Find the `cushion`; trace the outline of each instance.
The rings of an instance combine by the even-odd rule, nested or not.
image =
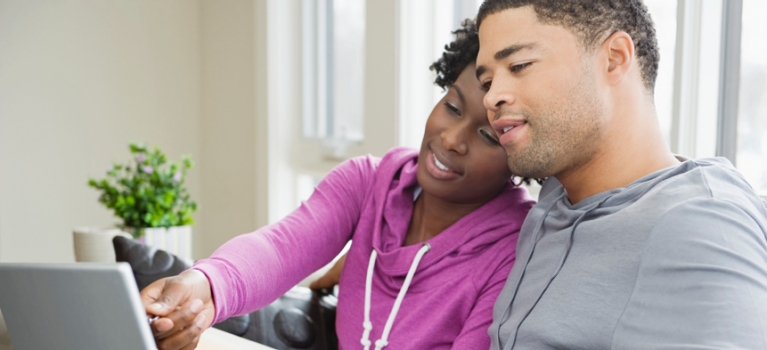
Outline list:
[[[269,346],[279,350],[308,349],[312,350],[329,349],[338,349],[338,342],[335,330],[335,325],[337,297],[328,291],[313,291],[308,288],[298,286],[293,288],[274,302],[267,306],[251,314],[251,324],[244,336],[249,339]]]

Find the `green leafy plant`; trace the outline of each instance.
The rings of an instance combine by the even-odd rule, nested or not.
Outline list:
[[[166,155],[156,147],[150,151],[144,144],[130,143],[130,151],[134,159],[126,165],[114,164],[107,173],[107,177],[101,180],[89,179],[88,185],[102,192],[98,201],[114,212],[114,215],[123,220],[124,227],[131,228],[134,236],[143,234],[141,228],[181,226],[193,224],[194,220],[191,215],[197,208],[197,204],[191,200],[184,183],[188,171],[194,164],[189,156],[182,157],[181,163],[167,163]]]

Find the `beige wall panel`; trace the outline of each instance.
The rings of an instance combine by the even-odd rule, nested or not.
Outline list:
[[[200,101],[200,2],[187,0],[167,1],[44,1],[0,0],[0,158],[0,261],[37,261],[56,262],[73,260],[71,228],[82,225],[107,226],[118,221],[97,202],[97,192],[85,186],[89,176],[102,177],[112,162],[128,160],[127,144],[135,139],[159,146],[174,160],[183,154],[190,154],[199,162],[201,158]],[[198,167],[189,175],[188,184],[193,198],[200,199],[202,178]],[[203,235],[198,225],[195,233]]]
[[[201,2],[202,34],[202,102],[203,196],[204,203],[203,230],[206,234],[202,243],[202,256],[207,256],[219,246],[234,236],[252,231],[266,223],[266,166],[265,27],[265,1],[241,0],[226,1],[205,1]]]

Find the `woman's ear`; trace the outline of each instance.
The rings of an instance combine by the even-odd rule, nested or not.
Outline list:
[[[635,49],[633,41],[631,37],[628,33],[622,31],[618,31],[609,36],[604,42],[602,46],[607,55],[607,67],[606,71],[608,83],[612,85],[618,82],[631,70],[635,57]]]

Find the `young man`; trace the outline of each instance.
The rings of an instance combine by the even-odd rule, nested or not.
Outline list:
[[[487,93],[484,99],[490,120],[508,154],[508,164],[514,175],[534,178],[549,177],[522,228],[517,250],[517,261],[494,308],[494,321],[489,331],[493,349],[722,348],[767,349],[767,206],[728,161],[722,158],[690,160],[672,156],[660,132],[652,97],[659,57],[654,28],[646,7],[638,0],[486,0],[478,15],[480,50],[477,62],[477,76]]]

